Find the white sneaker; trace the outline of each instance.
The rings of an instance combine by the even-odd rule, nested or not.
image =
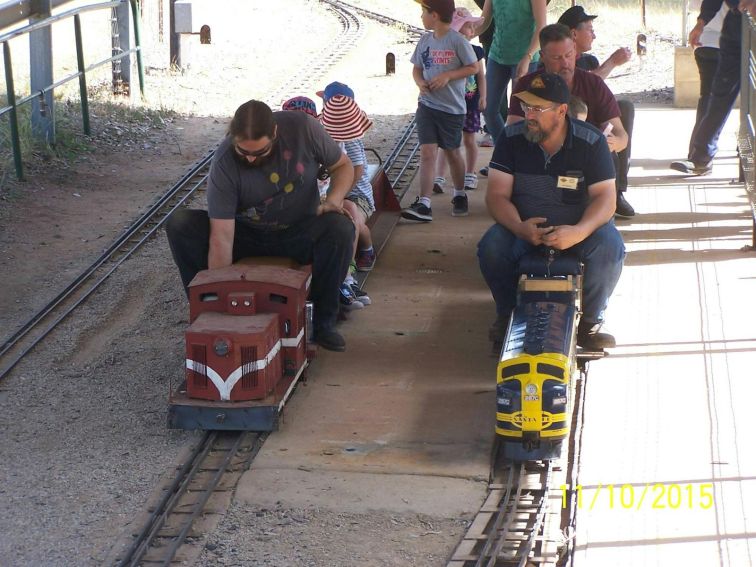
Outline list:
[[[464,190],[473,190],[477,189],[478,183],[478,179],[476,173],[466,173],[464,179]]]
[[[443,194],[444,192],[444,187],[446,180],[444,177],[437,177],[434,179],[433,192],[433,193],[438,194]]]

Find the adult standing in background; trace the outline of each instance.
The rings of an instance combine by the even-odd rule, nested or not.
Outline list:
[[[739,0],[703,0],[696,24],[689,34],[689,44],[695,48],[702,45],[701,38],[705,27],[716,15],[725,3],[728,8],[724,17],[719,43],[719,63],[713,78],[710,96],[704,115],[693,136],[689,159],[671,164],[672,169],[696,176],[711,174],[713,159],[718,149],[718,139],[740,90],[741,38],[742,15],[738,8]]]
[[[689,146],[688,161],[677,161],[670,164],[671,169],[687,173],[692,166],[693,143],[708,106],[714,77],[719,63],[719,45],[720,33],[725,15],[729,9],[724,3],[713,19],[706,24],[699,38],[700,45],[694,48],[694,57],[699,73],[700,87],[696,113],[696,118],[692,132]],[[690,0],[689,5],[689,12],[700,11],[702,0]]]
[[[484,33],[495,20],[495,30],[488,55],[486,74],[488,88],[484,116],[489,131],[495,143],[505,126],[505,120],[500,113],[501,104],[506,98],[508,85],[534,69],[539,49],[539,32],[546,24],[546,0],[485,0],[482,11],[483,21],[478,27],[477,34]]]
[[[571,32],[577,54],[575,67],[588,71],[606,80],[609,75],[616,67],[626,64],[631,59],[631,53],[628,47],[619,47],[601,65],[595,56],[588,53],[592,48],[592,44],[596,37],[593,28],[593,20],[599,16],[586,14],[583,7],[577,4],[568,9],[560,16],[558,23],[567,26]],[[621,218],[632,218],[635,214],[634,209],[626,199],[624,194],[627,190],[632,138],[635,110],[633,103],[625,99],[616,99],[620,112],[620,120],[628,136],[627,147],[613,154],[617,173],[616,186],[618,196],[615,215]]]

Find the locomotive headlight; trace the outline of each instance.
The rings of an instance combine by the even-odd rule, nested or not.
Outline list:
[[[229,353],[231,348],[230,341],[224,338],[219,338],[215,340],[213,345],[213,349],[216,355],[221,357],[225,356]]]
[[[533,395],[537,394],[538,393],[538,389],[536,385],[531,383],[529,383],[528,385],[527,383],[525,390],[526,394]]]

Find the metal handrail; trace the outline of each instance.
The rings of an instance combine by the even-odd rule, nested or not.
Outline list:
[[[63,12],[17,29],[0,36],[4,60],[7,96],[7,105],[0,109],[0,116],[9,114],[11,138],[16,175],[19,180],[23,180],[23,167],[19,134],[17,108],[37,98],[43,98],[45,94],[67,82],[79,78],[80,101],[82,112],[83,130],[86,135],[91,134],[86,79],[86,73],[106,64],[119,60],[133,53],[136,53],[140,90],[144,95],[144,76],[139,24],[141,18],[139,12],[139,0],[113,0],[111,1],[83,6]],[[8,42],[12,39],[45,28],[70,17],[74,20],[78,72],[69,75],[19,100],[16,99],[10,48]],[[135,47],[86,67],[84,63],[82,32],[80,14],[97,10],[111,9],[128,3],[131,7],[134,30]]]
[[[0,37],[0,42],[8,41],[21,35],[45,28],[52,24],[77,14],[105,8],[111,8],[117,6],[127,0],[111,0],[113,1],[103,3],[93,4],[72,9],[46,18],[42,20],[11,31]]]

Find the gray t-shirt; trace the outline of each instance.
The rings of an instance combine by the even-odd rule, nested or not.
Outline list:
[[[293,111],[274,112],[274,119],[277,125],[277,133],[273,145],[272,160],[260,167],[254,168],[246,165],[236,153],[233,143],[229,135],[222,141],[214,155],[209,174],[207,196],[209,218],[214,219],[236,219],[262,230],[277,230],[286,228],[316,214],[319,203],[319,194],[316,177],[320,165],[333,166],[342,156],[341,148],[326,132],[318,121],[304,113]]]
[[[467,39],[459,33],[450,29],[442,38],[436,38],[432,32],[427,33],[421,37],[412,56],[411,61],[416,67],[422,67],[423,77],[426,81],[444,72],[457,69],[477,62],[477,58],[471,45]],[[419,101],[424,105],[445,112],[458,115],[466,113],[465,92],[465,78],[449,81],[446,87],[432,91],[427,94],[420,94]]]

